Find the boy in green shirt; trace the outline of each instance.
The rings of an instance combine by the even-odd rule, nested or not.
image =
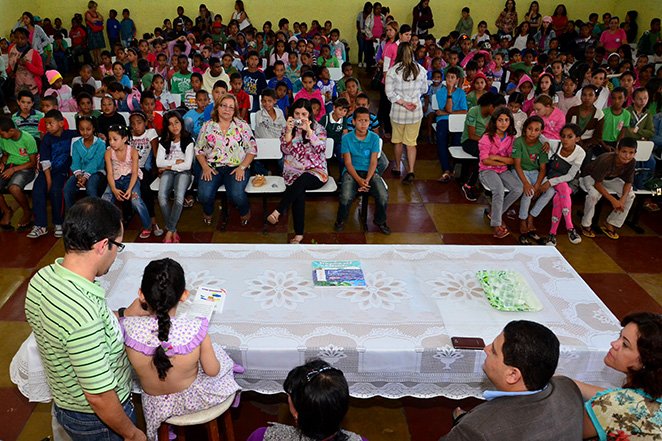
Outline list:
[[[623,107],[627,96],[627,91],[621,87],[616,87],[611,93],[611,99],[612,105],[604,110],[602,137],[602,151],[594,152],[597,156],[601,153],[614,151],[618,141],[625,135],[623,129],[630,126],[631,116],[630,112]]]
[[[179,71],[172,76],[171,80],[171,93],[181,95],[183,101],[185,97],[186,92],[192,89],[191,81],[191,77],[192,73],[188,69],[188,56],[181,54],[178,58],[178,65]]]
[[[14,198],[22,209],[23,215],[17,227],[21,231],[30,227],[32,216],[29,202],[23,190],[27,184],[34,179],[37,162],[37,147],[35,139],[27,132],[17,129],[13,121],[8,117],[1,117],[0,122],[0,150],[2,154],[0,161],[0,190],[7,188],[9,192]],[[2,214],[0,221],[0,228],[7,230],[12,230],[11,221],[13,211],[7,204],[3,195],[0,199],[0,210]]]

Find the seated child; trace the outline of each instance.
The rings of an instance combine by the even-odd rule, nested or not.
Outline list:
[[[156,178],[158,174],[155,166],[155,162],[158,146],[158,135],[156,129],[148,127],[148,118],[144,112],[140,111],[130,113],[130,124],[131,136],[129,143],[133,150],[138,153],[138,164],[141,176],[139,184],[143,202],[146,207],[151,220],[151,228],[157,238],[164,234],[156,222],[154,207],[155,203],[154,194],[151,190],[150,186]],[[144,231],[141,238],[149,237],[149,234],[145,236]]]
[[[38,142],[41,138],[41,134],[38,129],[39,122],[45,114],[33,108],[34,104],[34,97],[30,91],[26,90],[20,90],[17,95],[17,102],[19,110],[11,117],[12,120],[16,129],[27,132],[29,134]]]
[[[147,128],[156,130],[159,134],[161,132],[163,125],[163,118],[161,114],[155,110],[156,104],[156,99],[151,91],[145,91],[140,98],[140,104],[142,111],[147,117]]]
[[[345,91],[339,94],[348,101],[349,107],[349,112],[352,113],[358,107],[356,103],[357,98],[359,94],[361,94],[359,81],[354,78],[348,78],[345,82]]]
[[[479,178],[484,187],[490,189],[492,193],[491,209],[485,209],[485,213],[490,220],[490,224],[494,230],[494,238],[504,238],[510,234],[508,229],[503,222],[503,215],[513,203],[517,201],[522,193],[522,185],[519,179],[509,171],[508,166],[513,165],[515,161],[512,157],[515,129],[511,112],[503,105],[494,110],[484,133],[479,142]],[[505,189],[509,189],[506,196]]]
[[[301,66],[299,62],[299,58],[297,52],[290,52],[288,55],[288,64],[285,68],[285,75],[290,81],[292,84],[300,78],[301,70]]]
[[[64,186],[64,196],[65,212],[75,203],[76,195],[80,189],[85,189],[86,195],[90,197],[100,197],[106,186],[104,155],[106,150],[106,142],[95,136],[94,119],[89,116],[80,116],[77,120],[79,138],[71,144],[71,166],[72,176],[69,177]]]
[[[51,110],[59,110],[57,98],[54,94],[50,96],[46,96],[41,99],[41,110],[44,115]],[[47,132],[45,117],[42,117],[39,121],[38,130],[42,138]],[[64,129],[67,130],[69,129],[69,125],[67,120],[65,118],[64,123]]]
[[[519,92],[513,92],[510,96],[508,102],[508,107],[513,114],[514,122],[515,120],[516,136],[518,137],[522,136],[522,131],[524,123],[527,118],[527,114],[522,111],[522,107],[524,100],[523,95]]]
[[[188,111],[183,117],[185,130],[192,135],[196,140],[200,130],[205,121],[205,109],[209,104],[210,101],[208,92],[204,90],[198,90],[196,93],[196,103],[197,107]]]
[[[433,71],[431,77],[431,83],[429,84],[427,93],[423,96],[425,116],[425,124],[429,141],[432,142],[433,136],[432,137],[433,129],[432,124],[436,118],[435,110],[432,107],[432,97],[443,87],[442,84],[443,75],[441,71]]]
[[[73,138],[78,136],[76,130],[64,130],[64,118],[59,110],[50,110],[45,116],[47,133],[43,138],[39,148],[39,167],[41,171],[38,175],[34,185],[32,197],[35,220],[33,227],[27,238],[37,238],[47,234],[47,199],[50,198],[54,228],[54,236],[59,239],[63,233],[62,226],[64,218],[63,192],[64,186],[68,178],[71,165],[71,143]]]
[[[338,68],[340,65],[339,61],[335,55],[331,53],[331,47],[327,44],[321,45],[320,55],[317,59],[317,64],[318,66]]]
[[[340,176],[342,176],[344,165],[341,152],[342,142],[342,137],[348,133],[345,116],[347,115],[349,108],[349,104],[345,98],[340,97],[335,100],[333,104],[333,111],[325,115],[320,121],[321,125],[325,127],[327,134],[327,138],[333,139],[334,143],[334,158],[339,161]]]
[[[117,82],[113,82],[108,87],[108,91],[109,93],[117,103],[117,108],[119,112],[130,112],[141,109],[140,104],[140,93],[135,89],[128,88]]]
[[[197,106],[196,99],[197,101],[197,92],[203,89],[203,78],[201,74],[197,73],[193,73],[191,76],[191,89],[186,92],[182,101],[182,106],[189,110],[195,109]],[[227,88],[227,82],[226,84],[226,90]]]
[[[576,86],[575,80],[571,77],[566,77],[563,82],[562,87],[560,91],[556,92],[557,102],[557,108],[567,115],[567,112],[573,107],[581,104],[581,96],[576,93]]]
[[[384,171],[388,168],[389,161],[383,150],[381,150],[378,157],[378,163],[377,170],[380,175],[383,175]],[[355,100],[356,104],[356,108],[361,107],[369,109],[370,105],[368,94],[360,93]],[[379,135],[380,122],[377,116],[370,111],[370,117],[369,130]],[[350,132],[354,130],[353,114],[349,114],[346,119],[346,126],[348,131]]]
[[[267,88],[262,91],[261,100],[261,109],[255,113],[255,127],[254,132],[256,138],[280,138],[282,131],[286,125],[286,121],[283,113],[280,108],[276,107],[276,93],[272,88]]]
[[[574,227],[572,220],[572,202],[571,198],[572,190],[568,183],[576,177],[584,160],[586,152],[576,144],[582,131],[576,124],[566,124],[561,131],[561,143],[558,151],[552,153],[546,168],[546,176],[540,187],[540,195],[529,215],[536,219],[551,199],[553,204],[550,233],[544,241],[546,245],[556,246],[556,237],[561,218],[565,219],[569,240],[573,244],[581,243],[581,237]]]
[[[117,112],[115,101],[111,96],[106,96],[101,99],[101,114],[97,119],[97,136],[106,142],[107,140],[108,131],[111,126],[117,125],[128,126],[128,123],[122,115]]]
[[[276,83],[275,93],[276,91],[277,106],[280,108],[284,115],[287,114],[290,106],[290,90],[287,85],[287,84],[283,82]]]
[[[124,334],[127,355],[140,381],[142,389],[142,404],[147,427],[147,439],[155,441],[160,424],[172,416],[184,415],[207,409],[225,401],[240,389],[232,377],[233,362],[219,346],[213,345],[207,331],[208,324],[206,318],[176,318],[177,305],[188,297],[184,270],[176,261],[166,258],[150,262],[145,269],[138,294],[141,305],[149,315],[122,317],[119,322]]]
[[[86,117],[92,118],[91,119],[96,131],[97,124],[97,120],[101,113],[99,110],[93,110],[93,96],[85,92],[80,92],[76,98],[78,107],[78,111],[75,116],[76,125],[78,130],[78,123],[81,118]],[[65,123],[65,129],[69,128]]]
[[[455,68],[451,68],[447,71],[446,80],[446,85],[442,87],[436,92],[432,107],[436,114],[437,134],[436,140],[438,155],[442,171],[442,175],[438,182],[446,183],[450,181],[452,175],[450,163],[449,146],[449,115],[454,114],[463,114],[467,112],[468,108],[467,96],[459,86],[459,71]],[[452,142],[454,146],[460,143],[460,138],[459,134],[454,134]]]
[[[75,77],[72,82],[72,87],[78,85],[82,85],[86,84],[92,87],[96,90],[96,83],[91,66],[87,64],[80,67],[79,76]],[[108,55],[108,61],[110,61],[110,57]],[[105,76],[103,72],[102,71],[102,76]],[[110,67],[112,71],[112,64]],[[101,69],[103,65],[99,67]]]
[[[349,78],[354,78],[353,73],[353,67],[351,63],[347,61],[342,64],[341,70],[342,68],[343,77],[336,82],[336,88],[339,94],[346,90],[346,83]],[[359,91],[361,91],[361,87],[359,83],[358,85]]]
[[[18,225],[19,232],[31,227],[32,214],[29,201],[23,190],[27,184],[34,180],[37,163],[37,145],[35,139],[28,132],[18,129],[10,117],[0,117],[0,151],[3,155],[0,159],[0,189],[7,189],[22,209],[23,213]],[[11,223],[13,211],[6,202],[4,195],[0,195],[0,210],[2,214],[0,221],[0,227],[4,230],[13,230]]]
[[[195,141],[184,127],[183,121],[179,113],[175,111],[165,113],[165,129],[159,141],[158,151],[156,157],[156,163],[160,176],[158,195],[158,200],[160,208],[166,223],[166,234],[163,243],[180,243],[180,238],[177,232],[177,226],[183,207],[185,195],[191,182],[191,170],[195,147]],[[169,204],[170,194],[174,194],[174,199],[172,205]]]
[[[236,97],[238,107],[237,111],[238,117],[246,122],[248,119],[248,114],[251,107],[249,94],[243,89],[243,79],[241,74],[235,73],[230,76],[230,83],[231,89],[230,93]]]
[[[637,147],[637,141],[633,138],[621,138],[615,152],[604,153],[594,160],[585,165],[582,170],[580,182],[587,193],[582,221],[582,234],[587,237],[596,237],[591,227],[597,203],[603,197],[612,204],[613,209],[609,215],[605,224],[600,227],[603,233],[612,239],[619,239],[616,229],[622,226],[635,199],[635,195],[632,189],[635,171],[635,158]],[[614,197],[612,193],[616,194],[618,198]]]
[[[279,82],[284,82],[286,85],[290,94],[292,90],[292,83],[289,78],[285,74],[285,64],[279,60],[274,63],[273,69],[274,77],[268,81],[267,86],[273,90],[275,90]]]
[[[369,192],[375,199],[375,216],[373,222],[383,234],[388,235],[392,232],[386,222],[386,210],[388,199],[388,190],[384,181],[377,171],[378,156],[381,149],[379,135],[369,130],[370,120],[370,113],[367,108],[359,107],[354,113],[355,130],[343,136],[341,152],[344,160],[345,170],[340,186],[340,195],[339,206],[334,231],[342,231],[351,205],[358,192]]]
[[[132,83],[128,76],[125,73],[124,65],[121,62],[117,61],[113,64],[112,71],[114,80],[118,82],[124,86],[128,88],[132,87]]]
[[[541,117],[533,115],[524,122],[522,136],[517,138],[513,144],[512,157],[514,161],[512,173],[521,181],[523,188],[519,211],[520,227],[520,244],[525,245],[539,242],[541,238],[536,231],[534,223],[534,216],[528,213],[533,199],[541,194],[540,188],[546,175],[546,165],[549,159],[543,148],[543,144],[539,139],[545,125]]]
[[[316,87],[315,80],[315,76],[313,72],[309,70],[303,73],[301,77],[301,82],[303,87],[294,97],[294,101],[303,98],[310,100],[314,98],[318,99],[321,103],[325,103],[324,97],[321,91]],[[320,114],[316,120],[318,121],[327,113],[323,105],[320,110]]]
[[[547,95],[541,95],[535,99],[534,110],[532,113],[538,116],[543,120],[544,126],[541,134],[544,140],[560,140],[560,130],[565,124],[565,116],[562,111],[555,107],[554,106],[552,98]]]
[[[139,215],[142,225],[141,238],[148,238],[151,234],[151,220],[146,206],[142,199],[139,180],[143,177],[139,165],[139,159],[138,152],[129,144],[130,130],[124,125],[110,126],[108,133],[108,142],[109,146],[104,157],[106,168],[108,186],[102,197],[110,202],[119,201],[130,201],[134,211]]]
[[[155,100],[155,111],[163,111],[175,109],[177,106],[175,100],[174,95],[167,91],[165,87],[165,81],[162,76],[157,74],[153,76],[151,86],[151,90],[154,96]]]
[[[63,79],[60,73],[55,70],[50,70],[45,73],[48,82],[51,87],[44,92],[44,96],[49,96],[54,95],[57,97],[59,108],[62,111],[68,112],[77,110],[75,99],[72,96],[72,89],[67,85],[63,84]]]
[[[623,137],[623,129],[630,126],[631,116],[630,112],[625,109],[624,105],[626,97],[625,89],[618,87],[611,92],[611,106],[603,110],[604,116],[602,123],[602,134],[601,147],[593,149],[592,153],[597,156],[604,152],[613,152],[618,142]],[[601,108],[596,106],[599,110]]]
[[[246,62],[247,67],[241,73],[243,84],[243,89],[245,92],[253,97],[253,107],[249,111],[254,112],[259,110],[259,98],[262,91],[267,85],[265,74],[259,69],[259,57],[258,53],[254,51],[250,51],[247,55]],[[247,115],[245,115],[243,119],[247,121]]]

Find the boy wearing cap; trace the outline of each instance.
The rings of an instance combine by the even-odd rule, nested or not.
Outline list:
[[[46,77],[48,82],[51,87],[44,92],[44,96],[48,96],[55,95],[58,101],[58,108],[64,112],[72,112],[77,111],[77,104],[72,94],[72,90],[70,86],[63,84],[63,79],[60,73],[56,70],[48,70],[46,73]]]

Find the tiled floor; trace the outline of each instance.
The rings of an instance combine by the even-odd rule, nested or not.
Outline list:
[[[484,198],[477,203],[466,202],[457,183],[441,184],[436,181],[439,171],[434,145],[424,145],[419,148],[419,160],[416,167],[417,180],[411,185],[404,185],[389,172],[385,174],[390,192],[388,220],[394,234],[385,237],[372,223],[373,206],[369,208],[368,232],[362,232],[355,209],[342,232],[336,233],[332,230],[337,208],[336,196],[310,196],[306,206],[306,228],[305,243],[415,243],[444,244],[517,244],[517,234],[501,240],[493,238],[483,210],[486,205]],[[0,297],[0,413],[0,440],[40,440],[49,434],[49,405],[29,404],[7,378],[9,361],[29,332],[23,312],[25,291],[28,279],[37,269],[63,254],[62,241],[49,236],[34,240],[27,239],[24,232],[2,232],[0,236]],[[602,236],[585,240],[579,245],[570,244],[562,228],[557,247],[591,287],[619,318],[631,310],[648,310],[662,312],[662,277],[661,273],[662,215],[645,213],[640,221],[646,232],[638,236],[625,227],[618,242]],[[461,403],[440,398],[429,400],[408,399],[394,400],[353,400],[346,427],[361,433],[373,441],[388,440],[434,441],[450,427],[450,411],[457,405],[474,406],[476,399]],[[239,226],[237,210],[231,210],[227,231],[220,231],[218,227],[202,225],[200,205],[184,211],[179,227],[182,241],[192,243],[286,243],[293,235],[290,218],[286,214],[277,226],[269,226],[263,235],[261,199],[255,197],[252,201],[253,217],[247,228]],[[269,397],[245,393],[241,408],[234,412],[238,440],[245,439],[253,429],[273,420],[287,421],[287,411],[283,394]],[[138,226],[134,219],[125,235],[126,241],[137,240]],[[540,218],[539,231],[545,231],[549,225],[549,207]],[[511,231],[517,231],[517,220],[506,219]],[[392,158],[392,146],[387,143],[384,151]],[[272,210],[278,201],[274,198],[269,201],[268,210]],[[192,439],[201,439],[194,431]],[[159,242],[155,237],[147,242]]]

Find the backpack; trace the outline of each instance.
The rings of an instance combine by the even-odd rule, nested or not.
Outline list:
[[[134,86],[129,94],[127,94],[126,101],[129,108],[131,112],[135,110],[139,110],[141,109],[139,107],[136,109],[134,105],[134,99],[140,102],[141,96],[141,94],[139,90]]]

